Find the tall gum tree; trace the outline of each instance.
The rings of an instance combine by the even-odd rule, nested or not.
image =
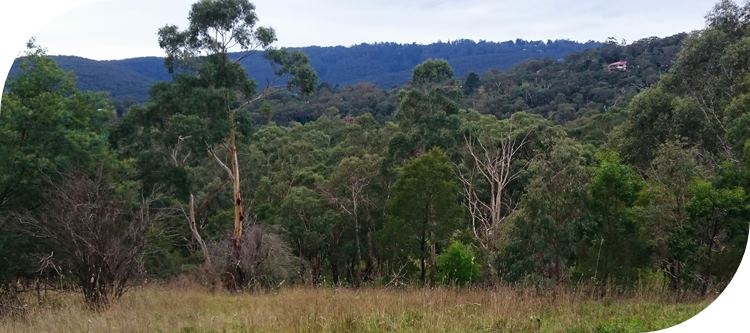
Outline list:
[[[312,69],[306,56],[300,52],[275,49],[271,45],[277,40],[273,28],[256,26],[258,19],[254,5],[246,0],[201,0],[193,5],[189,14],[190,23],[187,29],[181,30],[175,25],[166,25],[158,31],[159,46],[166,51],[165,65],[172,72],[192,62],[199,62],[198,71],[192,71],[193,74],[208,82],[210,87],[223,90],[223,115],[229,123],[222,143],[214,146],[206,144],[208,153],[226,173],[232,184],[234,213],[232,239],[234,259],[239,263],[243,225],[247,215],[240,188],[241,180],[237,148],[238,114],[249,105],[264,98],[279,87],[270,81],[263,90],[257,92],[255,83],[249,79],[239,63],[252,52],[265,51],[268,59],[274,64],[275,72],[279,77],[286,76],[287,86],[297,88],[303,93],[313,92],[317,77]],[[228,272],[233,276],[230,285],[238,286],[243,283],[244,275],[237,264],[236,272]],[[232,51],[242,51],[236,57],[229,53]],[[219,150],[225,151],[226,158],[219,156]],[[181,68],[190,73],[190,69]]]
[[[456,165],[456,173],[462,185],[465,204],[469,214],[472,231],[479,245],[486,250],[492,248],[497,236],[497,229],[517,210],[519,202],[518,193],[513,193],[514,187],[519,187],[519,182],[526,174],[528,165],[539,147],[534,147],[549,138],[560,136],[552,133],[556,131],[538,117],[518,112],[509,120],[499,120],[493,117],[470,112],[465,114],[464,133],[461,163]]]

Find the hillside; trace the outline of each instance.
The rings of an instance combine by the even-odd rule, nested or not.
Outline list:
[[[427,45],[386,43],[372,44],[361,44],[350,47],[307,47],[300,49],[308,55],[321,81],[333,86],[353,84],[359,82],[371,82],[382,88],[386,89],[401,85],[408,81],[414,66],[429,58],[441,58],[449,61],[459,76],[471,71],[484,72],[492,69],[503,70],[530,59],[558,59],[573,53],[601,45],[594,42],[580,43],[564,40],[543,42],[518,40],[498,43],[482,41],[461,40],[452,42],[440,42]],[[53,56],[54,60],[64,69],[74,72],[78,79],[78,88],[86,90],[108,91],[116,103],[144,102],[147,98],[149,89],[156,82],[169,80],[170,76],[164,67],[162,57],[145,57],[120,60],[97,61],[73,56]],[[244,59],[243,63],[250,74],[261,83],[272,76],[272,70],[261,53],[256,53]],[[17,60],[8,76],[13,77],[18,73]],[[232,57],[237,58],[242,54],[234,53]]]
[[[661,75],[668,71],[676,57],[687,34],[683,33],[663,38],[652,37],[639,40],[627,45],[608,43],[599,47],[570,55],[562,61],[542,60],[527,61],[507,71],[492,71],[482,76],[480,89],[471,96],[472,106],[484,113],[490,113],[502,117],[507,117],[515,112],[526,111],[544,116],[558,122],[566,122],[577,118],[582,115],[601,112],[613,107],[622,106],[635,94],[658,81]],[[607,65],[618,61],[628,61],[627,70],[621,71],[607,71]]]
[[[607,133],[600,128],[611,129],[619,119],[607,119],[619,115],[609,111],[618,109],[626,104],[634,95],[658,81],[661,75],[669,70],[687,33],[662,38],[650,37],[625,45],[610,43],[573,53],[558,59],[530,59],[504,70],[476,71],[477,77],[473,91],[466,91],[463,106],[475,109],[482,113],[506,118],[516,112],[525,111],[543,116],[558,123],[568,123],[580,136],[587,136],[593,142],[601,143]],[[291,121],[306,122],[316,119],[332,106],[342,114],[356,116],[368,112],[378,120],[391,119],[397,107],[396,93],[368,83],[359,83],[341,87],[322,86],[311,98],[301,98],[293,94],[281,92],[269,100],[276,122],[285,123]],[[630,67],[625,71],[607,71],[607,65],[618,60],[628,61]],[[456,61],[449,61],[456,71],[458,80],[466,79],[467,66],[460,70]],[[257,113],[258,121],[263,117]]]

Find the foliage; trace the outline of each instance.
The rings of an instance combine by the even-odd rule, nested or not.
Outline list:
[[[691,223],[689,230],[693,242],[691,249],[690,259],[694,272],[699,275],[699,284],[703,293],[707,292],[710,285],[719,281],[728,281],[732,276],[744,252],[742,246],[747,243],[748,226],[747,217],[749,212],[747,193],[741,188],[717,188],[711,183],[704,181],[696,181],[692,186],[693,197],[686,207]]]
[[[743,147],[749,135],[745,130],[747,114],[747,76],[748,70],[746,40],[750,23],[747,19],[748,3],[741,7],[730,1],[721,1],[707,16],[707,29],[690,34],[672,68],[659,84],[637,95],[630,104],[628,118],[611,139],[612,145],[618,147],[626,162],[633,163],[647,178],[648,185],[639,196],[638,218],[644,220],[645,236],[653,251],[652,260],[670,280],[670,287],[677,290],[699,289],[703,291],[728,281],[739,263],[739,254],[733,250],[723,253],[723,259],[715,261],[716,250],[732,242],[744,243],[747,219],[740,218],[744,223],[735,224],[733,216],[739,216],[744,209],[743,196],[747,165],[743,162]],[[722,206],[719,219],[722,223],[716,224],[713,215]],[[741,249],[732,245],[726,249]]]
[[[77,169],[92,172],[99,166],[109,171],[127,169],[127,164],[116,160],[106,138],[106,128],[115,113],[102,94],[78,91],[75,87],[75,78],[61,69],[31,40],[21,65],[23,72],[7,83],[0,111],[0,221],[3,231],[0,235],[0,289],[15,289],[11,282],[19,278],[31,278],[37,276],[37,264],[42,251],[40,242],[32,238],[17,221],[9,218],[12,212],[40,208],[44,203],[43,198],[49,184],[59,182],[68,170]]]
[[[473,94],[481,85],[481,80],[478,74],[474,73],[475,72],[470,72],[466,77],[463,84],[464,88],[463,92],[465,96],[469,96]]]
[[[508,239],[498,258],[498,272],[506,281],[517,281],[528,278],[536,280],[547,279],[559,284],[570,280],[570,268],[574,262],[575,255],[576,229],[586,218],[587,185],[590,180],[590,173],[587,167],[591,158],[581,145],[570,139],[565,139],[554,145],[549,153],[537,156],[530,165],[530,171],[533,175],[528,185],[523,198],[523,206],[511,222],[512,226],[509,232]]]
[[[3,96],[3,107],[0,113],[0,151],[3,157],[0,164],[0,208],[21,206],[32,207],[39,204],[41,184],[45,177],[52,177],[72,166],[92,169],[99,161],[112,159],[103,129],[115,114],[103,95],[75,90],[75,77],[61,69],[30,41],[27,56],[22,64],[23,74],[8,82],[7,92]]]
[[[640,233],[640,225],[633,215],[632,208],[639,192],[643,186],[643,180],[627,165],[623,164],[615,153],[606,152],[599,155],[599,165],[594,169],[592,178],[588,191],[588,218],[579,227],[579,239],[576,248],[576,275],[582,278],[591,278],[596,281],[610,281],[627,285],[635,282],[637,270],[647,264],[648,253]]]
[[[620,45],[611,43],[563,57],[527,61],[506,71],[491,71],[481,76],[482,85],[470,98],[469,105],[483,113],[491,114],[505,118],[516,112],[523,111],[540,115],[559,123],[564,123],[583,117],[609,113],[612,109],[626,105],[633,95],[659,81],[661,75],[668,71],[672,61],[680,49],[680,45],[687,35],[683,33],[664,38],[651,37],[636,41],[628,45]],[[624,72],[607,70],[607,64],[621,60],[628,61],[628,70]]]
[[[434,84],[440,84],[452,79],[454,74],[451,66],[447,61],[443,60],[430,59],[425,61],[414,68],[411,84],[417,86],[424,86]]]
[[[478,281],[480,276],[480,265],[476,262],[474,252],[467,246],[455,240],[437,259],[438,271],[438,280],[446,284],[467,285]]]
[[[438,246],[444,247],[447,236],[460,227],[461,217],[460,203],[458,199],[459,189],[453,175],[453,170],[445,153],[439,149],[433,149],[428,152],[413,159],[400,170],[397,181],[393,186],[391,197],[388,202],[388,217],[384,231],[388,256],[397,262],[402,262],[411,257],[419,258],[420,280],[424,283],[427,277],[427,260],[430,255],[431,267],[430,281],[434,281],[435,260]]]
[[[389,163],[401,162],[412,156],[423,153],[435,147],[449,149],[457,143],[456,135],[460,125],[457,114],[459,109],[460,93],[452,80],[453,70],[447,62],[438,60],[429,60],[414,68],[412,83],[410,87],[399,92],[399,105],[396,119],[401,130],[389,143]]]

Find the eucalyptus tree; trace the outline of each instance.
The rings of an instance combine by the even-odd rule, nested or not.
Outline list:
[[[574,255],[577,225],[586,217],[586,192],[590,175],[587,167],[594,157],[581,145],[570,138],[563,138],[548,150],[534,157],[529,166],[529,172],[532,176],[521,200],[519,210],[511,220],[512,225],[498,261],[499,267],[498,273],[507,280],[514,281],[529,277],[550,281],[557,284],[569,281],[571,260]]]
[[[156,85],[151,92],[151,100],[143,107],[131,110],[115,130],[114,139],[125,153],[138,156],[145,178],[151,183],[170,181],[182,201],[196,194],[196,199],[183,208],[189,222],[196,213],[204,218],[211,202],[221,199],[228,180],[232,191],[233,225],[231,236],[232,252],[238,263],[244,226],[249,216],[248,206],[242,195],[243,178],[240,173],[242,160],[238,148],[250,135],[250,119],[246,107],[265,98],[274,91],[283,88],[277,80],[286,80],[287,87],[303,94],[313,92],[316,76],[306,56],[300,52],[273,48],[276,36],[272,28],[259,26],[255,6],[247,0],[202,0],[192,5],[189,15],[189,26],[183,30],[173,25],[167,25],[158,30],[158,43],[166,53],[165,66],[176,75],[172,83]],[[241,62],[253,52],[265,52],[267,58],[273,65],[278,78],[261,89],[245,72]],[[241,268],[227,268],[227,285],[232,288],[241,286],[244,280]],[[217,165],[213,169],[225,174],[223,178],[210,171],[209,164]],[[204,212],[189,213],[200,207]],[[231,53],[238,50],[245,53]]]
[[[649,88],[633,98],[628,107],[630,116],[613,140],[619,147],[625,161],[633,163],[642,171],[647,169],[658,147],[668,141],[678,137],[691,147],[695,147],[736,165],[740,162],[744,143],[750,136],[747,129],[750,122],[750,91],[747,78],[750,73],[750,40],[750,4],[746,3],[741,7],[729,0],[723,0],[706,16],[707,26],[704,30],[694,33],[684,40],[680,51],[669,71],[658,84]]]
[[[318,189],[326,199],[342,214],[350,218],[354,227],[355,247],[355,259],[354,271],[357,284],[361,278],[361,271],[360,266],[362,262],[361,245],[361,221],[363,214],[372,204],[370,187],[378,173],[377,172],[381,162],[379,156],[367,154],[361,157],[355,156],[345,157],[335,168],[328,181],[321,184]],[[370,242],[368,259],[371,261],[371,242]]]
[[[419,259],[420,280],[424,285],[427,280],[427,269],[430,269],[429,280],[432,284],[436,278],[438,244],[446,244],[452,232],[460,228],[463,214],[460,203],[460,189],[455,179],[452,167],[446,153],[437,148],[412,159],[399,171],[398,179],[393,187],[388,204],[389,213],[384,232],[388,240],[388,247],[394,259],[402,261],[415,254]]]
[[[747,241],[748,227],[748,217],[750,213],[748,196],[744,189],[739,187],[723,188],[704,180],[697,180],[691,187],[694,196],[686,206],[686,210],[691,221],[688,231],[689,237],[689,271],[693,274],[692,279],[704,294],[718,282],[728,282],[734,274],[742,258]]]
[[[76,79],[72,74],[61,69],[46,53],[44,49],[36,45],[32,39],[24,56],[20,61],[20,74],[8,81],[7,88],[2,97],[2,111],[0,115],[0,184],[0,210],[22,207],[27,208],[39,205],[46,177],[56,179],[58,175],[73,166],[93,170],[96,165],[113,159],[104,131],[105,126],[114,116],[114,110],[103,94],[76,90]]]
[[[461,94],[453,79],[453,70],[445,60],[428,60],[414,68],[412,79],[409,86],[399,92],[399,107],[395,118],[401,130],[389,143],[389,158],[394,161],[402,162],[412,157],[426,152],[434,147],[448,149],[455,146],[460,123],[458,116]]]
[[[600,163],[593,171],[593,177],[589,184],[587,205],[588,217],[579,224],[575,269],[579,277],[591,278],[596,282],[614,282],[624,286],[635,282],[638,270],[648,264],[648,249],[641,235],[642,225],[634,218],[633,207],[645,183],[632,167],[623,163],[617,154],[604,151],[599,156]]]
[[[650,166],[646,172],[646,186],[639,194],[634,213],[641,222],[644,238],[652,251],[652,265],[661,270],[669,281],[669,286],[674,290],[683,290],[691,274],[689,265],[691,241],[689,236],[690,220],[686,207],[693,197],[692,185],[695,179],[702,179],[707,177],[711,174],[706,166],[701,163],[700,157],[701,151],[695,148],[685,147],[685,143],[669,141],[658,148]]]
[[[746,2],[741,6],[730,0],[721,0],[706,16],[707,28],[686,40],[682,49],[665,81],[675,92],[691,100],[699,111],[703,125],[702,136],[713,139],[714,144],[705,148],[734,162],[738,161],[738,149],[727,136],[735,120],[748,112],[730,112],[729,105],[748,95],[747,81],[750,70],[750,41],[747,37],[750,33],[750,3]]]
[[[523,181],[526,176],[529,163],[539,151],[551,146],[555,141],[563,136],[558,127],[554,127],[551,123],[538,116],[522,113],[514,114],[511,119],[500,120],[490,115],[481,115],[476,112],[462,113],[464,124],[463,144],[459,152],[460,163],[456,163],[457,175],[462,184],[465,203],[471,222],[471,230],[480,247],[485,250],[493,250],[498,234],[498,228],[503,225],[518,207]]]
[[[300,274],[305,282],[312,284],[318,284],[327,251],[338,239],[338,233],[329,234],[334,219],[325,199],[316,191],[316,187],[325,177],[325,162],[330,154],[329,139],[327,134],[310,126],[297,124],[291,127],[280,127],[272,123],[261,128],[255,132],[248,150],[251,158],[251,162],[246,164],[246,180],[251,184],[255,183],[253,196],[257,220],[279,225],[284,228],[296,254],[301,260]]]

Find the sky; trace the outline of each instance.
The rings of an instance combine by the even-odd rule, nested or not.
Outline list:
[[[664,37],[677,33],[701,29],[704,25],[704,16],[715,4],[714,0],[655,1],[651,0],[610,1],[594,0],[528,0],[524,1],[482,0],[374,0],[367,1],[341,0],[253,0],[262,25],[275,27],[279,39],[278,46],[341,45],[347,46],[367,42],[428,43],[466,38],[475,40],[504,41],[519,38],[530,40],[567,39],[585,42],[589,40],[602,41],[609,37],[631,41],[652,36]],[[77,7],[54,19],[35,34],[38,43],[48,49],[49,54],[76,55],[98,60],[163,55],[157,44],[156,31],[165,24],[174,24],[185,28],[190,7],[194,0],[106,0]]]

